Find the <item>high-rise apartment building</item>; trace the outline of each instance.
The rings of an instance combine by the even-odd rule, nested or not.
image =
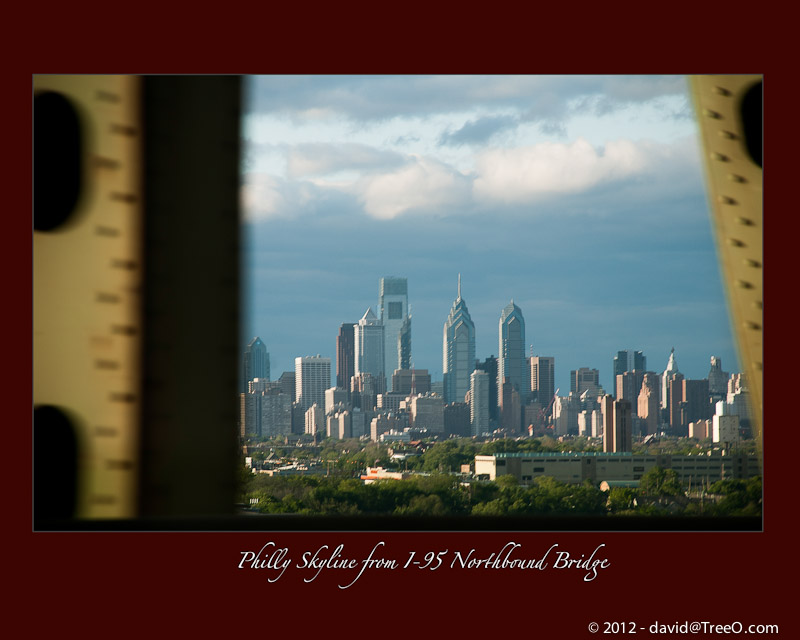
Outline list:
[[[318,356],[296,357],[295,362],[295,402],[303,408],[303,413],[315,403],[320,407],[325,407],[325,392],[331,385],[331,358]]]
[[[244,352],[243,365],[243,373],[242,392],[248,392],[248,383],[257,378],[269,380],[270,374],[270,366],[269,355],[267,351],[266,346],[260,337],[254,337],[248,344]]]
[[[506,381],[510,382],[512,388],[518,392],[520,402],[523,406],[527,403],[531,389],[528,362],[525,353],[525,322],[520,308],[512,300],[502,311],[499,323],[499,348],[497,385],[498,389],[498,398],[502,398],[503,385]]]
[[[601,411],[603,415],[604,430],[603,435],[603,451],[608,453],[613,452],[632,452],[632,417],[631,404],[626,400],[614,400],[612,396],[606,395],[601,400]]]
[[[282,393],[277,389],[273,389],[263,393],[260,397],[260,418],[261,422],[260,435],[264,437],[268,437],[278,435],[287,435],[292,433],[292,404],[290,396]]]
[[[390,381],[395,369],[411,369],[411,321],[408,304],[408,286],[406,278],[398,277],[384,277],[380,279],[379,292],[378,314],[384,328],[384,363],[382,371],[386,380]]]
[[[463,402],[466,394],[470,389],[470,377],[475,367],[475,328],[466,304],[461,295],[461,277],[459,273],[457,296],[444,324],[443,335],[443,371],[444,393],[445,403]]]
[[[348,390],[350,386],[350,381],[355,373],[355,355],[354,324],[350,323],[346,323],[341,325],[336,341],[336,387]]]

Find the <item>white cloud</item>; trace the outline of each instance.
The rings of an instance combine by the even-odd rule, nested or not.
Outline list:
[[[245,221],[254,222],[277,218],[296,218],[315,211],[321,199],[319,191],[314,185],[308,182],[289,182],[266,173],[250,173],[245,176],[245,181],[240,190],[241,205]]]
[[[402,155],[391,151],[382,150],[362,144],[348,143],[335,144],[323,143],[297,145],[288,150],[287,161],[287,173],[290,178],[297,178],[309,176],[321,176],[342,171],[355,170],[374,170],[380,167],[395,166],[401,164],[404,160]]]
[[[245,219],[252,221],[263,220],[287,214],[287,203],[281,188],[280,180],[273,176],[261,173],[248,173],[241,189],[241,205]]]
[[[474,194],[477,200],[510,203],[532,202],[543,196],[584,192],[601,184],[619,181],[650,173],[657,167],[664,168],[685,159],[685,144],[673,149],[671,145],[623,140],[608,142],[602,150],[596,149],[582,137],[569,144],[548,142],[526,147],[488,150],[479,155],[476,162],[477,176],[474,182]]]
[[[417,209],[431,211],[441,207],[449,208],[467,205],[469,197],[470,183],[465,176],[446,165],[427,158],[416,157],[413,161],[393,172],[365,178],[355,185],[366,214],[379,219],[390,219],[407,212]]]

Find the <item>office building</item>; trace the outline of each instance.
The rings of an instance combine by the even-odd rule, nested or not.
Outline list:
[[[387,380],[384,369],[385,365],[384,341],[385,329],[382,321],[375,315],[370,306],[354,328],[355,357],[354,364],[355,372],[354,376],[361,374],[370,374],[373,378]]]
[[[296,357],[295,362],[295,402],[302,407],[303,413],[315,403],[321,407],[325,407],[325,391],[331,387],[331,358],[318,356]]]
[[[470,405],[466,402],[452,402],[444,405],[443,417],[444,427],[444,433],[449,436],[466,437],[471,437]]]
[[[490,382],[489,387],[489,416],[490,422],[497,422],[499,419],[498,408],[499,402],[498,398],[497,373],[497,358],[491,355],[482,362],[476,360],[475,369],[485,372],[488,376]]]
[[[260,402],[260,436],[267,437],[282,435],[290,435],[293,431],[292,400],[290,396],[282,393],[277,389],[272,389],[257,397]]]
[[[590,396],[599,396],[602,392],[599,381],[599,370],[582,367],[577,370],[570,371],[570,392],[579,396],[588,391]],[[533,375],[533,364],[530,371]]]
[[[282,373],[278,380],[278,384],[281,392],[286,394],[293,398],[296,396],[296,375],[294,371],[287,371]]]
[[[248,383],[256,378],[265,380],[269,380],[270,376],[270,366],[269,355],[267,351],[266,346],[260,337],[254,337],[248,344],[244,352],[243,365],[243,373],[242,392],[248,392]]]
[[[661,408],[667,411],[668,416],[671,398],[669,391],[669,384],[671,379],[679,373],[674,354],[674,349],[672,347],[669,358],[668,363],[661,377]]]
[[[600,401],[604,424],[603,439],[603,451],[611,453],[628,452],[632,450],[632,414],[630,401],[622,400],[614,400],[612,396],[606,395]]]
[[[444,324],[443,335],[443,370],[444,398],[446,403],[463,402],[466,394],[470,388],[470,377],[475,367],[475,328],[466,304],[461,295],[461,277],[459,273],[457,296]]]
[[[683,400],[686,404],[683,420],[685,424],[699,420],[709,419],[714,414],[714,407],[711,402],[709,390],[709,381],[705,379],[698,380],[684,379],[682,392]]]
[[[497,382],[498,388],[498,399],[502,398],[503,384],[507,381],[519,395],[519,402],[524,406],[528,401],[531,387],[528,363],[525,353],[525,322],[520,308],[512,300],[502,311],[499,323],[499,341],[498,374]]]
[[[533,400],[538,401],[544,408],[549,405],[555,394],[554,357],[532,356],[530,360],[531,395]]]
[[[479,436],[490,432],[490,388],[492,385],[489,375],[484,371],[475,369],[470,376],[470,414],[471,436]]]
[[[554,432],[556,436],[571,435],[578,435],[579,431],[578,420],[578,416],[580,412],[580,397],[571,391],[568,396],[556,396],[552,407],[553,415]]]
[[[621,373],[616,376],[615,383],[615,395],[617,400],[626,400],[630,402],[632,407],[638,407],[638,397],[643,383],[645,372],[644,370],[630,370]]]
[[[355,355],[354,324],[350,323],[345,323],[340,326],[336,341],[336,385],[338,388],[348,390],[350,385],[350,381],[355,372]]]
[[[616,380],[617,376],[629,371],[642,371],[646,370],[646,358],[641,351],[624,350],[618,351],[613,361],[612,374],[612,381]]]
[[[395,371],[392,376],[391,387],[393,393],[412,395],[429,393],[431,390],[431,377],[427,369],[415,369],[400,369]]]
[[[643,435],[651,435],[658,433],[660,422],[660,404],[659,391],[660,387],[657,374],[650,372],[646,372],[643,377],[641,388],[637,400],[637,415],[643,422]]]
[[[419,430],[426,429],[429,433],[436,434],[444,434],[444,399],[440,396],[432,394],[427,395],[418,395],[411,398],[410,407],[410,423],[413,428]]]
[[[708,376],[709,394],[714,402],[725,398],[727,391],[727,385],[729,377],[728,373],[722,370],[721,358],[717,356],[711,356],[710,361],[711,366]]]
[[[394,371],[398,369],[411,369],[411,323],[408,302],[408,286],[406,278],[398,277],[384,277],[380,279],[378,309],[379,319],[384,327],[383,342],[384,361],[382,371],[386,380],[390,381]]]

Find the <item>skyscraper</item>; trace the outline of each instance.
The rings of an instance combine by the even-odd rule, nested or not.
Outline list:
[[[601,409],[603,416],[604,427],[603,438],[603,452],[630,452],[632,448],[632,426],[631,403],[626,400],[615,401],[609,394],[601,399]]]
[[[470,394],[470,409],[471,435],[475,436],[479,436],[490,431],[490,424],[489,420],[490,416],[489,408],[490,388],[490,378],[486,372],[477,369],[472,372],[470,379],[471,383]]]
[[[354,352],[355,356],[354,363],[355,375],[364,374],[370,374],[376,379],[386,380],[385,373],[385,344],[384,340],[385,332],[385,327],[382,321],[375,315],[370,306],[354,328]]]
[[[336,387],[343,389],[349,390],[350,386],[350,381],[355,373],[355,353],[354,326],[351,322],[341,325],[336,341]]]
[[[538,401],[543,407],[547,407],[555,394],[554,357],[532,356],[530,359],[530,367],[532,399]]]
[[[456,402],[463,402],[466,394],[470,389],[470,377],[475,367],[475,328],[468,311],[466,304],[461,296],[461,278],[459,273],[457,297],[444,324],[443,339],[443,368],[444,398],[447,403]]]
[[[325,404],[325,392],[331,385],[331,358],[318,356],[298,357],[295,360],[295,401],[304,411],[310,408],[314,403],[323,408]]]
[[[408,287],[406,278],[398,277],[384,277],[380,279],[378,313],[384,328],[384,363],[382,372],[386,380],[389,380],[396,369],[411,369],[411,321],[408,305]]]
[[[476,360],[475,369],[486,372],[489,377],[490,382],[489,387],[489,413],[490,421],[496,421],[499,419],[498,410],[498,387],[496,382],[498,377],[497,372],[497,358],[491,355],[482,362]]]
[[[503,384],[506,380],[511,383],[513,389],[518,392],[521,405],[523,406],[527,403],[530,393],[530,373],[525,352],[525,322],[520,308],[512,301],[503,309],[499,323],[499,346],[498,369],[498,398],[503,398]]]
[[[727,382],[729,377],[729,373],[722,371],[721,359],[717,356],[710,356],[711,367],[707,378],[709,385],[709,393],[714,400],[717,401],[724,398],[727,392]]]
[[[627,371],[644,371],[646,368],[646,358],[641,351],[632,351],[624,350],[618,352],[613,361],[613,380],[616,380],[616,376],[624,373]]]
[[[679,373],[674,354],[674,346],[671,350],[667,366],[661,377],[661,408],[667,410],[670,406],[669,382],[675,375]]]
[[[599,371],[596,369],[591,369],[584,367],[570,371],[570,391],[579,396],[588,390],[590,395],[598,396],[601,392],[599,381]]]
[[[260,337],[254,337],[248,344],[244,352],[243,365],[243,379],[241,392],[248,392],[248,383],[254,379],[259,378],[269,380],[270,372],[270,366],[269,355],[267,351],[266,346]]]
[[[652,372],[644,372],[642,384],[637,400],[637,414],[644,422],[644,435],[657,434],[660,423],[660,409],[658,380],[658,376]]]

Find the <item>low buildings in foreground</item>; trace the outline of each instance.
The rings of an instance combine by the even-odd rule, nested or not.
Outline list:
[[[476,455],[475,460],[475,475],[478,479],[493,480],[502,475],[514,475],[521,484],[528,484],[539,476],[550,476],[561,482],[579,484],[588,479],[594,484],[606,481],[638,481],[646,473],[656,467],[675,470],[683,484],[698,484],[728,479],[741,479],[761,475],[757,455],[720,453],[691,455],[641,455],[628,452],[574,452],[570,453],[550,452],[515,452],[490,455]]]

